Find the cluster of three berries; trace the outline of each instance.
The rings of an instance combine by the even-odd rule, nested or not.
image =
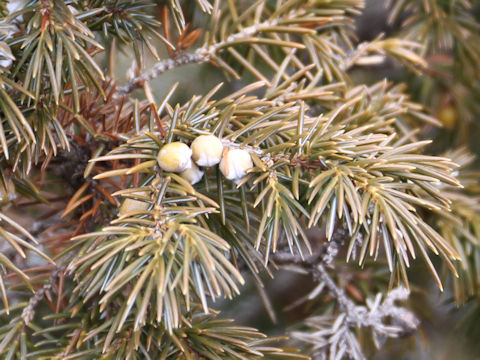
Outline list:
[[[190,147],[182,142],[174,142],[164,145],[160,150],[157,159],[160,168],[166,171],[179,173],[193,185],[202,179],[204,172],[198,167],[210,167],[219,164],[220,171],[228,180],[238,181],[246,175],[247,170],[253,167],[252,160],[249,151],[245,149],[224,147],[222,141],[217,137],[213,135],[199,135],[192,143]]]

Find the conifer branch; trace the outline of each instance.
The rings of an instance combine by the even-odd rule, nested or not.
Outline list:
[[[156,63],[150,68],[144,71],[139,75],[130,80],[127,85],[118,88],[119,95],[124,95],[138,88],[142,87],[144,82],[155,78],[167,71],[186,64],[209,62],[218,51],[231,45],[244,41],[251,41],[250,38],[265,28],[276,25],[277,22],[267,21],[260,24],[256,24],[243,29],[237,33],[231,35],[225,40],[198,49],[193,53],[176,54],[173,58],[164,59]]]
[[[35,308],[38,306],[45,296],[45,294],[51,290],[53,286],[53,284],[58,278],[59,274],[62,270],[58,269],[53,272],[48,280],[40,289],[36,290],[34,294],[30,299],[27,306],[22,310],[21,318],[25,325],[28,326],[34,318],[35,314]]]
[[[375,344],[379,349],[388,337],[408,336],[415,332],[419,325],[419,321],[414,314],[405,308],[397,306],[394,301],[404,301],[408,299],[409,293],[405,288],[399,287],[393,290],[382,301],[382,294],[378,293],[374,300],[370,299],[366,301],[367,306],[355,304],[347,295],[344,289],[339,287],[330,274],[337,271],[334,261],[337,256],[339,247],[346,239],[346,232],[342,229],[337,229],[332,240],[323,244],[316,256],[304,259],[288,254],[275,254],[274,259],[278,260],[280,264],[285,265],[291,264],[302,268],[310,273],[319,284],[309,293],[308,298],[318,297],[322,292],[326,292],[332,296],[338,308],[338,314],[316,316],[307,319],[304,324],[310,328],[310,332],[293,331],[292,335],[295,339],[307,343],[311,348],[311,355],[315,358],[333,356],[338,353],[346,353],[351,359],[362,360],[366,358],[352,328],[360,329],[365,328],[369,329],[372,333]]]
[[[195,63],[200,63],[208,61],[209,57],[199,52],[194,53],[187,53],[179,55],[174,58],[170,58],[162,60],[154,64],[150,69],[143,71],[140,75],[135,77],[129,81],[127,85],[123,86],[117,88],[118,95],[122,96],[127,94],[138,88],[143,87],[143,83],[151,80],[157,77],[167,71],[185,65]]]
[[[407,18],[397,36],[386,38],[377,31],[371,40],[357,44],[354,16],[370,11],[363,0],[186,1],[113,0],[72,1],[30,0],[25,6],[0,0],[0,202],[4,205],[0,214],[0,293],[3,305],[0,311],[0,354],[8,359],[120,359],[209,360],[341,358],[364,359],[372,344],[360,341],[368,337],[378,349],[387,338],[409,336],[420,326],[416,315],[394,302],[407,300],[409,280],[415,284],[420,266],[407,271],[415,261],[424,261],[439,289],[452,283],[453,297],[460,304],[479,298],[480,286],[477,275],[480,259],[480,191],[473,156],[466,151],[444,151],[471,133],[469,120],[479,117],[478,25],[469,0],[454,2],[402,0],[389,9],[391,22]],[[293,334],[301,351],[270,345],[286,338],[271,338],[250,327],[232,325],[209,306],[212,299],[225,298],[217,307],[265,280],[274,284],[278,267],[304,273],[315,289],[292,303],[307,306]],[[225,74],[211,90],[199,83],[199,95],[190,95],[181,88],[196,80],[175,71],[178,81],[159,98],[151,90],[151,82],[166,72],[190,64],[208,63],[217,68],[201,67],[209,75],[219,69]],[[138,68],[123,87],[110,78],[96,54],[107,51],[112,78],[118,47],[130,48]],[[385,69],[409,86],[377,78]],[[398,63],[429,76],[411,79]],[[147,101],[136,100],[132,92],[143,87]],[[160,60],[157,50],[159,42],[169,55]],[[145,68],[147,54],[156,58],[153,67]],[[270,286],[260,289],[262,299],[270,298]],[[21,223],[32,223],[34,237]],[[218,89],[232,77],[236,83]]]

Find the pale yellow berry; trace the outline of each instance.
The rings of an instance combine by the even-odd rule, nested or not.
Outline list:
[[[189,168],[180,173],[180,175],[192,184],[192,185],[197,183],[202,179],[204,172],[199,169],[195,164],[191,164],[193,165]]]
[[[190,167],[192,163],[191,159],[192,151],[186,144],[179,142],[173,142],[163,146],[159,153],[157,157],[158,164],[163,170],[171,172],[180,172]]]
[[[247,170],[253,167],[252,159],[248,150],[242,149],[231,149],[224,152],[222,159],[220,163],[220,170],[225,177],[230,180],[238,180],[242,178],[246,175]]]
[[[192,157],[196,164],[200,166],[206,166],[206,167],[215,165],[219,163],[221,159],[223,150],[223,145],[220,139],[213,135],[200,135],[192,142],[191,147],[193,153]]]
[[[139,200],[137,199],[130,198],[126,198],[120,208],[119,213],[120,216],[130,212],[137,211],[143,211],[147,210],[150,204],[148,202]],[[135,195],[142,196],[147,196],[147,192],[140,192],[136,193],[132,193]]]
[[[454,128],[458,121],[458,113],[455,107],[454,107],[450,105],[445,107],[441,109],[437,116],[446,129],[450,129],[449,130]]]

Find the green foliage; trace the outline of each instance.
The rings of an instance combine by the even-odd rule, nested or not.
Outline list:
[[[458,304],[478,296],[480,190],[472,156],[466,149],[454,150],[459,141],[431,145],[436,126],[447,124],[446,115],[456,117],[465,92],[478,88],[478,26],[467,1],[395,1],[390,12],[391,23],[406,18],[398,38],[380,36],[359,44],[355,36],[355,19],[366,8],[363,0],[193,1],[91,1],[31,0],[12,13],[0,2],[0,183],[2,191],[0,221],[0,289],[3,305],[0,321],[0,353],[7,359],[304,359],[309,356],[364,359],[355,329],[371,328],[376,348],[383,344],[383,337],[397,337],[414,332],[419,324],[413,314],[393,303],[409,296],[402,287],[382,299],[381,292],[416,281],[408,269],[420,256],[440,290],[446,279]],[[296,304],[311,301],[306,323],[305,332],[296,332],[300,350],[270,345],[286,340],[220,319],[212,306],[220,298],[229,301],[255,283],[269,314],[274,312],[263,283],[264,275],[275,276],[280,267],[311,275],[317,286]],[[163,146],[176,141],[189,146],[196,137],[211,134],[223,142],[222,166],[203,167],[198,173],[201,180],[192,184],[182,172],[166,172],[157,158]],[[174,100],[188,85],[182,78],[162,94],[154,94],[152,83],[164,73],[184,65],[205,63],[204,71],[223,71],[215,86],[181,101]],[[365,74],[384,64],[387,57],[395,60],[395,72],[412,71],[424,84],[442,83],[439,92],[415,91],[416,78],[410,87],[390,81],[359,81],[351,72],[365,67]],[[244,149],[253,165],[232,181],[224,174],[229,150]],[[118,56],[117,44],[134,62],[123,86],[111,79]],[[453,63],[430,64],[437,54],[453,58]],[[145,101],[131,96],[134,89],[142,89]],[[471,104],[462,109],[472,117],[478,109]],[[462,73],[448,91],[449,80],[456,71]],[[106,58],[96,56],[107,48]],[[149,57],[157,61],[149,69]],[[358,284],[349,283],[358,274]]]

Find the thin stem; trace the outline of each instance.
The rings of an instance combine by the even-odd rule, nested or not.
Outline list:
[[[208,61],[208,57],[200,53],[196,52],[194,53],[187,53],[182,55],[175,58],[171,58],[162,60],[158,62],[151,68],[143,72],[138,76],[131,80],[127,85],[118,88],[117,92],[119,96],[127,94],[138,88],[143,87],[144,82],[151,80],[157,77],[163,73],[167,71],[183,65],[194,63],[200,63]]]
[[[144,71],[138,76],[129,81],[127,85],[118,88],[118,94],[121,96],[129,93],[136,89],[143,87],[144,82],[154,79],[163,73],[183,65],[194,63],[202,63],[210,61],[213,55],[227,47],[236,44],[243,39],[248,39],[260,32],[263,28],[277,25],[278,21],[267,21],[244,28],[237,33],[231,35],[224,40],[213,44],[207,47],[202,47],[191,53],[185,53],[172,58],[162,60],[154,64],[151,68]]]
[[[47,283],[44,284],[43,287],[36,291],[29,301],[27,306],[23,310],[21,317],[25,325],[27,325],[33,320],[35,313],[35,309],[44,297],[46,293],[52,289],[54,283],[62,270],[57,268],[50,277]]]

